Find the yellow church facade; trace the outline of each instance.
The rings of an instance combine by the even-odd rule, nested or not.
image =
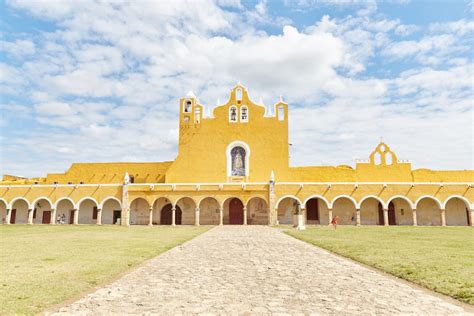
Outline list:
[[[192,93],[181,99],[179,106],[179,142],[178,155],[174,161],[151,163],[75,163],[63,174],[49,174],[45,177],[28,179],[5,175],[0,183],[0,215],[4,224],[57,224],[186,225],[273,225],[277,224],[326,225],[337,215],[340,224],[366,225],[397,225],[474,226],[474,170],[438,171],[424,169],[412,170],[410,162],[400,160],[387,144],[380,142],[366,160],[356,162],[355,168],[346,165],[330,167],[326,166],[291,167],[289,159],[288,116],[288,105],[281,100],[268,111],[264,106],[251,100],[245,87],[238,83],[231,91],[228,101],[209,112]]]

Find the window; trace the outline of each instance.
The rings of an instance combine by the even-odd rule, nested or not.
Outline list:
[[[237,122],[237,108],[234,106],[233,106],[229,108],[229,121],[232,122]]]
[[[191,111],[192,104],[191,100],[186,100],[185,103],[184,110],[183,108],[184,113],[190,113]]]
[[[130,178],[130,183],[134,183],[134,176],[132,175],[128,178]]]
[[[248,110],[247,106],[242,106],[241,109],[241,122],[248,122]]]
[[[201,119],[201,113],[200,108],[196,108],[195,111],[194,120],[196,124],[199,124]]]
[[[92,219],[96,220],[98,216],[98,209],[95,205],[93,208],[93,210]]]
[[[244,148],[239,146],[235,146],[231,151],[231,160],[232,158],[231,167],[232,167],[231,171],[231,175],[234,176],[244,176],[246,175],[245,164],[246,152]]]
[[[242,88],[241,90],[240,88],[236,90],[236,99],[237,101],[241,101],[242,99]]]
[[[279,121],[283,121],[285,119],[285,115],[284,108],[283,106],[279,106],[278,109],[278,119]]]

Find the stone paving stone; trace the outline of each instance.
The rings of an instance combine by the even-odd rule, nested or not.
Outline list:
[[[129,273],[112,283],[59,310],[53,314],[103,315],[122,314],[147,315],[153,314],[180,315],[198,314],[205,315],[237,314],[242,315],[289,315],[358,314],[384,315],[389,314],[468,314],[463,308],[407,284],[288,236],[277,230],[266,226],[219,226],[188,242],[154,258],[141,267]]]

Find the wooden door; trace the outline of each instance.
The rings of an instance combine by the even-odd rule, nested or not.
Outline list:
[[[384,225],[384,216],[383,207],[381,203],[379,201],[378,206],[378,211],[379,225]]]
[[[42,220],[42,224],[50,224],[51,222],[51,211],[43,211]]]
[[[389,225],[396,225],[395,208],[393,202],[390,202],[388,210],[388,213]]]
[[[310,220],[319,221],[319,217],[318,200],[316,199],[310,199],[306,204],[306,205],[307,220]]]
[[[76,211],[72,210],[71,209],[70,214],[69,224],[73,224],[74,222],[74,212]]]
[[[12,209],[11,211],[10,222],[11,224],[15,224],[16,220],[16,209]]]
[[[230,201],[229,208],[229,224],[234,225],[243,225],[243,204],[239,199],[235,198]]]

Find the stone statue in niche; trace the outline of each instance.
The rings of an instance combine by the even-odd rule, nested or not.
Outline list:
[[[234,147],[231,152],[232,166],[232,176],[245,176],[245,157],[246,153],[244,148],[240,147]]]

